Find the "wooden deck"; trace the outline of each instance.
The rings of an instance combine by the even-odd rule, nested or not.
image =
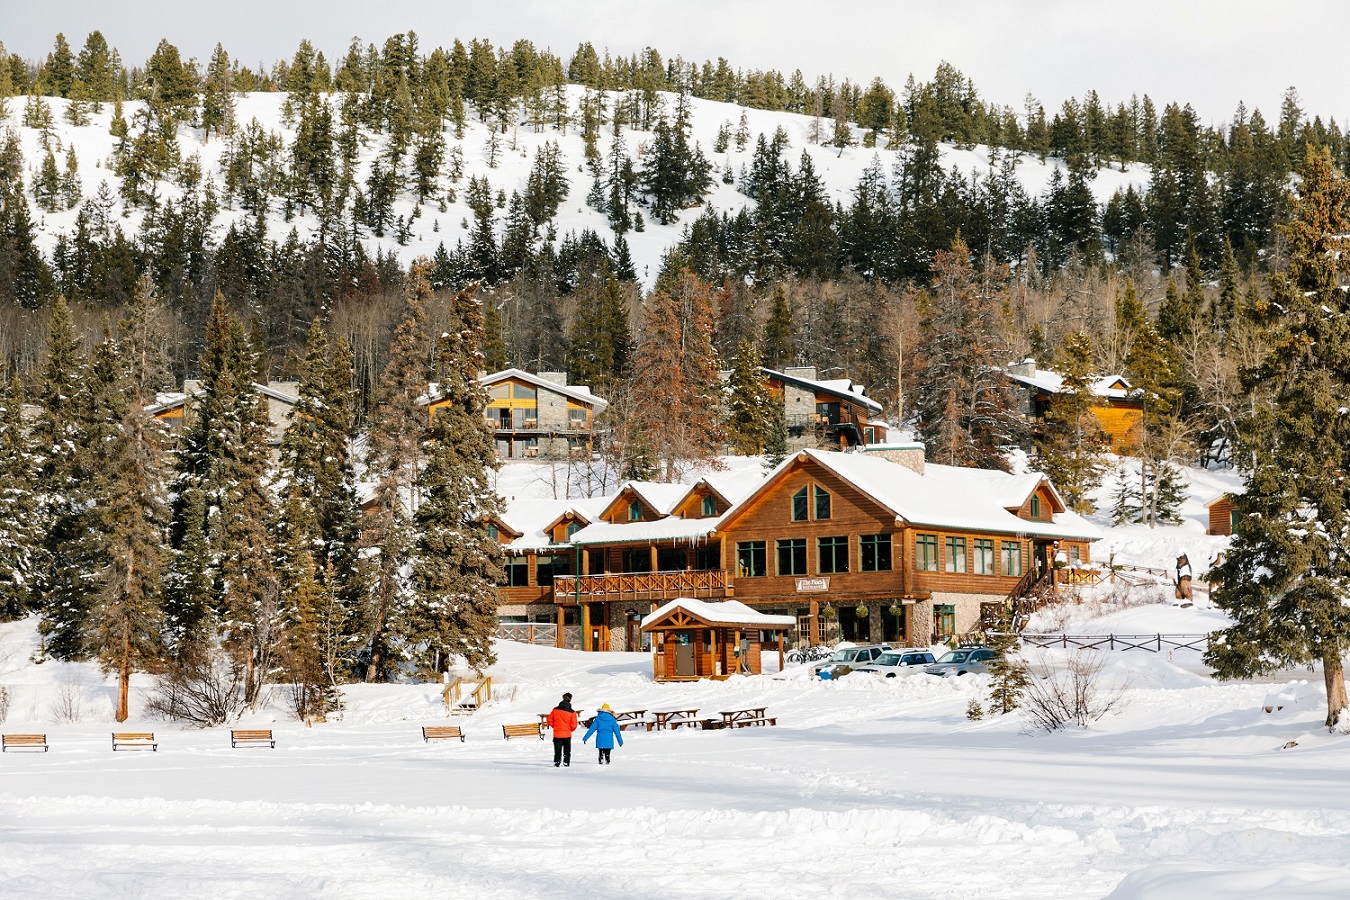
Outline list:
[[[592,601],[617,600],[667,600],[679,597],[704,598],[721,598],[726,596],[727,582],[726,572],[719,570],[683,570],[669,572],[619,573],[580,576],[562,575],[555,577],[553,586],[555,603],[572,603],[579,597]]]

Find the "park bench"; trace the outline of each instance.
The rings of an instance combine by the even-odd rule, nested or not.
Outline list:
[[[465,737],[460,726],[424,726],[422,729],[422,735],[425,743],[434,740],[460,739],[464,743]]]
[[[0,738],[0,752],[5,752],[12,748],[23,749],[40,749],[45,752],[49,750],[45,734],[2,734]]]
[[[112,751],[128,749],[148,749],[152,751],[157,751],[157,744],[154,733],[112,732]]]
[[[525,723],[527,724],[502,725],[504,739],[509,740],[516,737],[537,737],[542,740],[544,736],[542,728],[539,724],[533,723]]]
[[[233,749],[242,746],[259,746],[266,743],[271,749],[275,747],[272,730],[245,730],[231,729],[231,745]]]

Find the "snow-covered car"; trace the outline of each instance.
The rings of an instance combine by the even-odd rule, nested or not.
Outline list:
[[[943,676],[958,676],[970,673],[988,674],[988,662],[996,657],[997,653],[993,649],[976,647],[953,650],[945,654],[934,664],[927,666],[924,670],[927,674]]]
[[[840,677],[858,666],[872,662],[884,652],[890,649],[888,645],[882,644],[861,645],[838,649],[826,659],[812,666],[812,673],[817,676],[828,670],[830,677]]]
[[[874,673],[888,677],[895,677],[898,672],[914,669],[935,663],[935,658],[930,651],[905,649],[886,651],[869,663],[852,667],[852,671]]]

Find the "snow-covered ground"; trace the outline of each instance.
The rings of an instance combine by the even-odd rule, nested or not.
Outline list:
[[[446,721],[436,684],[351,686],[342,719],[308,728],[288,718],[279,702],[244,720],[276,731],[277,749],[230,749],[226,729],[188,730],[141,714],[148,678],[137,677],[130,727],[156,730],[159,752],[110,752],[112,686],[90,666],[30,660],[37,638],[32,620],[0,626],[0,681],[11,693],[5,732],[44,731],[53,747],[49,753],[6,753],[0,764],[0,896],[125,897],[641,897],[848,896],[1036,898],[1340,897],[1350,877],[1350,746],[1321,729],[1321,684],[1283,685],[1279,709],[1266,715],[1270,684],[1214,682],[1154,653],[1118,653],[1104,658],[1106,681],[1124,686],[1124,709],[1086,730],[1031,735],[1018,714],[970,722],[966,706],[987,692],[986,677],[811,680],[795,673],[689,684],[655,685],[646,655],[590,654],[499,643],[492,704],[460,718],[468,741],[423,744],[418,726]],[[501,724],[532,722],[569,690],[579,708],[724,710],[766,705],[779,726],[724,732],[630,732],[608,768],[578,743],[571,768],[553,769],[546,741],[501,739]],[[1143,631],[1179,611],[1157,604],[1130,611]]]

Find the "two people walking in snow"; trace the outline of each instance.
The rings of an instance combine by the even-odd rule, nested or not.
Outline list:
[[[571,705],[572,693],[565,693],[559,703],[547,716],[546,723],[553,733],[554,767],[570,766],[572,735],[578,726],[578,718]]]
[[[596,738],[596,745],[599,755],[598,764],[611,764],[611,753],[617,739],[618,746],[624,745],[621,730],[609,704],[604,704],[591,723],[589,728],[582,739],[584,745],[593,734]]]

